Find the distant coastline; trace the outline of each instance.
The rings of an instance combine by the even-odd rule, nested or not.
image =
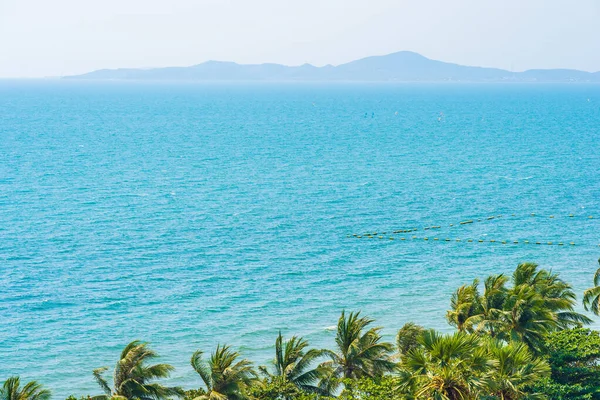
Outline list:
[[[600,83],[600,72],[590,72],[568,69],[534,69],[521,72],[513,72],[501,69],[458,65],[430,59],[414,52],[402,51],[386,55],[369,57],[336,66],[329,65],[321,67],[306,64],[299,66],[288,66],[270,63],[262,64],[238,64],[233,62],[211,61],[188,67],[172,67],[145,69],[126,68],[116,69],[102,69],[79,75],[66,76],[62,79],[98,80],[188,81],[211,82],[356,82],[485,82],[578,83]]]

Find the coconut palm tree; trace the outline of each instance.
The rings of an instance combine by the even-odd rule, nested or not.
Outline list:
[[[451,297],[451,308],[447,313],[446,317],[449,323],[454,326],[460,331],[472,331],[473,329],[472,318],[479,314],[481,308],[478,290],[478,280],[474,280],[472,284],[468,285],[463,285],[454,292]]]
[[[476,280],[470,285],[465,285],[461,287],[452,295],[451,302],[451,308],[447,313],[447,319],[450,324],[457,327],[458,331],[485,333],[495,338],[497,331],[498,320],[503,310],[503,305],[507,291],[506,285],[508,278],[501,274],[499,275],[492,275],[485,279],[483,295],[478,293],[478,280]]]
[[[534,398],[535,394],[525,392],[524,388],[532,385],[541,379],[550,376],[550,368],[547,362],[543,359],[535,358],[533,354],[524,343],[513,342],[506,344],[496,340],[490,340],[488,346],[490,356],[494,361],[494,366],[490,374],[494,396],[503,400],[517,400],[525,398],[529,399]]]
[[[547,308],[544,300],[536,291],[534,287],[524,285],[520,285],[510,290],[504,303],[504,310],[500,317],[498,322],[499,332],[497,337],[506,341],[519,341],[524,343],[531,349],[537,352],[541,348],[545,335],[556,329],[556,318],[552,311]]]
[[[558,275],[543,269],[539,269],[536,263],[523,263],[518,265],[512,277],[513,287],[506,292],[502,313],[498,315],[498,337],[507,340],[521,341],[529,346],[536,353],[540,351],[546,334],[558,330],[589,323],[592,321],[583,315],[574,311],[576,296],[570,285],[559,279]]]
[[[257,375],[252,366],[251,362],[245,359],[237,360],[241,357],[239,353],[231,350],[229,346],[223,345],[218,345],[215,351],[208,360],[203,360],[203,352],[199,350],[192,355],[191,364],[194,369],[200,376],[205,385],[207,390],[206,394],[201,395],[196,399],[215,400],[240,400],[248,398],[248,391],[253,382],[257,380]]]
[[[408,322],[399,330],[396,336],[396,344],[399,356],[406,354],[413,349],[419,346],[419,342],[418,341],[425,331],[425,328],[412,322]]]
[[[592,322],[588,317],[574,311],[576,303],[576,295],[571,286],[559,278],[558,275],[547,270],[542,269],[538,269],[538,265],[534,263],[523,263],[518,265],[513,275],[513,284],[514,288],[524,285],[533,287],[538,294],[544,299],[544,307],[553,313],[556,323],[555,328],[560,329],[566,329],[584,324],[588,324]]]
[[[284,382],[290,382],[298,388],[305,391],[327,395],[315,384],[328,375],[326,369],[322,366],[313,367],[317,359],[323,356],[324,350],[311,349],[307,350],[308,345],[308,341],[300,337],[292,336],[287,342],[285,342],[280,331],[275,344],[275,358],[273,362],[275,373],[271,374],[265,367],[259,367],[260,371],[272,379],[280,379]]]
[[[508,279],[504,274],[492,275],[486,278],[484,282],[484,290],[482,295],[478,297],[479,304],[477,308],[477,313],[468,319],[467,324],[473,332],[480,333],[485,333],[492,337],[496,337],[498,330],[499,318],[502,313],[507,291],[506,284]]]
[[[584,291],[583,304],[586,311],[590,311],[596,315],[600,315],[600,268],[598,268],[594,276],[594,287],[588,289]],[[600,258],[598,262],[600,265]]]
[[[478,336],[459,332],[452,335],[442,335],[431,330],[425,332],[418,342],[422,345],[412,350],[404,356],[400,366],[404,372],[399,375],[403,381],[402,387],[411,389],[411,397],[419,399],[459,400],[474,399],[481,393],[487,392],[491,384],[487,374],[493,366],[493,362],[489,357],[486,350]]]
[[[322,366],[330,370],[330,376],[321,382],[320,387],[332,392],[338,387],[339,379],[348,378],[355,379],[365,377],[377,377],[394,370],[397,365],[391,359],[390,355],[393,350],[393,344],[381,341],[380,328],[374,327],[366,330],[373,320],[366,317],[360,317],[360,312],[347,314],[343,311],[338,322],[335,342],[337,352],[327,350],[323,352],[330,357],[331,361],[323,362]]]
[[[49,400],[51,396],[51,392],[35,381],[28,382],[21,389],[20,384],[20,378],[16,376],[8,378],[0,389],[0,400]]]
[[[483,294],[478,293],[478,282],[463,286],[454,293],[451,300],[451,308],[447,314],[448,323],[457,327],[459,331],[473,332],[507,340],[521,340],[528,344],[531,349],[538,351],[544,335],[552,331],[590,323],[590,319],[574,311],[576,296],[570,285],[559,279],[558,275],[543,269],[538,269],[537,264],[523,263],[518,265],[512,276],[512,288],[505,287],[509,279],[503,275],[492,275],[485,280]]]
[[[167,378],[174,369],[170,364],[164,364],[146,365],[159,356],[154,351],[150,349],[148,343],[135,340],[128,344],[123,350],[114,370],[112,389],[103,375],[109,367],[99,368],[93,371],[94,378],[103,390],[105,394],[93,397],[97,400],[105,400],[117,398],[121,399],[158,400],[184,396],[183,390],[178,387],[167,387],[152,381],[162,378]]]

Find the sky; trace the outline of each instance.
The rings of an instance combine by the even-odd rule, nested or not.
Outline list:
[[[139,68],[194,65],[209,60],[232,61],[243,63],[273,62],[289,65],[309,63],[319,66],[330,64],[336,65],[371,55],[381,55],[403,50],[415,51],[429,58],[467,65],[494,67],[517,71],[535,68],[572,68],[595,72],[600,70],[600,6],[599,0],[270,0],[0,0],[0,77],[38,77],[71,75],[104,68]]]

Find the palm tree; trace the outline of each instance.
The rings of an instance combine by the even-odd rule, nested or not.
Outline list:
[[[491,340],[488,344],[490,355],[494,361],[494,367],[491,373],[491,377],[493,392],[496,397],[503,400],[518,400],[524,398],[533,398],[533,394],[524,392],[524,388],[532,385],[541,379],[550,376],[550,368],[547,362],[544,360],[536,358],[524,343],[513,342],[506,344],[496,340]]]
[[[381,341],[380,328],[376,327],[365,330],[374,320],[366,317],[360,317],[360,312],[350,313],[347,318],[344,310],[338,320],[336,339],[337,352],[327,350],[323,352],[330,357],[331,361],[323,362],[322,367],[331,369],[330,376],[319,385],[332,393],[338,385],[339,379],[348,378],[355,379],[365,377],[378,377],[387,372],[395,370],[397,365],[391,359],[390,354],[393,350],[393,344]]]
[[[507,291],[503,306],[503,312],[499,315],[498,322],[500,332],[498,337],[507,340],[514,340],[521,341],[529,346],[536,353],[540,351],[546,334],[558,330],[589,323],[592,321],[583,315],[574,311],[576,296],[570,285],[559,279],[557,274],[538,268],[537,264],[531,263],[523,263],[518,265],[512,277],[513,287]]]
[[[275,369],[275,374],[270,374],[265,367],[259,367],[260,370],[272,379],[280,379],[284,382],[290,382],[298,388],[305,391],[325,394],[321,388],[315,386],[316,383],[327,376],[327,372],[321,365],[311,369],[311,367],[319,357],[323,356],[324,351],[315,349],[305,350],[309,345],[307,341],[300,337],[293,336],[285,343],[280,331],[275,344],[275,358],[273,362]]]
[[[588,289],[584,291],[583,304],[586,311],[592,311],[592,313],[596,315],[600,315],[600,268],[598,268],[594,276],[594,287]],[[600,265],[600,258],[598,262]]]
[[[400,356],[406,354],[413,349],[419,346],[419,342],[418,341],[425,331],[425,328],[412,322],[407,322],[398,332],[396,338],[396,344],[398,352]]]
[[[240,400],[248,398],[248,391],[253,382],[257,379],[257,375],[252,366],[251,362],[245,359],[237,361],[240,356],[238,352],[232,351],[229,346],[223,345],[218,345],[215,352],[211,354],[210,359],[206,361],[202,358],[203,352],[199,350],[192,355],[191,364],[195,371],[199,374],[207,389],[207,393],[196,398],[198,399],[213,400]]]
[[[478,281],[461,287],[452,295],[451,308],[447,313],[448,322],[460,331],[483,334],[507,340],[521,340],[528,344],[531,349],[538,350],[545,334],[552,331],[590,323],[590,319],[574,311],[576,296],[570,285],[559,279],[558,275],[543,269],[539,269],[536,263],[523,263],[518,265],[512,277],[512,288],[507,288],[508,277],[501,275],[491,275],[485,281],[483,294],[478,293]]]
[[[473,317],[479,314],[480,306],[480,302],[478,290],[478,280],[474,280],[471,285],[464,285],[458,288],[456,292],[452,294],[451,301],[451,310],[448,311],[446,317],[449,323],[454,326],[460,331],[472,331],[473,327],[472,320]]]
[[[536,291],[534,287],[523,285],[519,285],[509,291],[505,300],[503,313],[501,315],[498,323],[500,332],[497,337],[506,341],[519,341],[524,343],[536,352],[540,350],[546,334],[556,329],[557,322],[554,313],[546,307],[545,301]]]
[[[159,356],[150,349],[148,343],[135,340],[128,344],[123,350],[114,370],[113,389],[102,375],[108,370],[108,367],[99,368],[93,371],[94,377],[104,392],[103,395],[95,396],[94,400],[105,400],[117,398],[121,399],[158,400],[176,397],[182,397],[184,394],[182,389],[178,387],[167,387],[151,381],[162,378],[167,378],[174,369],[170,364],[164,364],[146,365]]]
[[[51,392],[35,381],[28,382],[24,387],[20,388],[20,378],[16,376],[7,379],[0,390],[0,400],[49,400],[51,396]]]
[[[484,282],[484,291],[482,295],[478,297],[479,305],[477,308],[478,313],[470,318],[467,323],[472,328],[474,332],[481,333],[485,333],[492,337],[496,337],[498,333],[498,321],[503,311],[503,307],[507,292],[506,284],[508,279],[504,274],[492,275],[487,277]]]
[[[547,270],[542,269],[538,269],[538,265],[534,263],[523,263],[519,264],[513,275],[513,285],[515,288],[519,286],[525,285],[533,287],[538,294],[544,299],[544,307],[554,314],[557,329],[566,329],[578,326],[582,324],[588,324],[592,322],[588,317],[574,311],[576,303],[576,295],[571,286],[559,278],[558,275]]]
[[[493,365],[479,336],[458,332],[452,335],[442,335],[431,330],[425,332],[419,340],[421,346],[414,349],[404,356],[401,365],[404,372],[400,375],[403,382],[402,387],[410,389],[409,395],[413,398],[422,399],[457,400],[476,399],[480,392],[484,392],[492,385],[486,375]]]
[[[447,319],[450,324],[457,327],[458,331],[486,333],[493,337],[497,334],[498,319],[502,311],[505,298],[507,291],[506,284],[508,279],[504,274],[492,275],[485,279],[483,295],[478,293],[478,280],[476,280],[470,285],[465,285],[461,287],[452,295],[451,302],[451,309],[447,313]]]

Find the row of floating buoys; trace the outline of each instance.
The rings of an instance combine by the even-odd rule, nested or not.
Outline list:
[[[496,243],[505,245],[508,244],[528,244],[554,246],[576,246],[575,242],[559,242],[535,240],[500,240],[490,239],[486,240],[482,239],[463,239],[457,238],[453,239],[449,238],[427,237],[422,237],[412,236],[408,238],[404,237],[397,238],[392,236],[386,237],[382,235],[361,235],[355,234],[353,235],[347,235],[348,238],[356,237],[354,238],[382,239],[406,241],[408,239],[415,241],[419,240],[428,241],[442,241],[449,242],[453,241],[457,242],[480,243]]]
[[[560,215],[541,215],[534,213],[530,213],[526,215],[522,215],[520,216],[514,213],[507,215],[503,215],[503,214],[477,218],[464,221],[460,222],[459,225],[463,225],[472,223],[492,220],[500,218],[513,217],[519,217],[528,216],[542,218],[547,218],[551,219],[560,218]],[[577,215],[570,213],[564,217],[573,218],[577,218],[594,219],[594,215]],[[449,226],[453,226],[453,224],[449,224]]]
[[[468,225],[473,223],[478,222],[488,221],[506,217],[502,214],[485,217],[465,220],[461,221],[457,224],[451,223],[446,226],[450,227]],[[443,225],[433,225],[420,228],[399,229],[391,231],[392,234],[412,233],[421,230],[425,231],[435,229],[441,229]],[[577,215],[570,213],[572,214],[568,214],[568,218],[583,217],[587,219],[594,219],[594,215],[583,216],[585,215]],[[376,235],[381,234],[386,236],[387,232],[374,232],[372,233],[366,233],[363,235],[370,235],[368,234]],[[535,213],[531,213],[527,216],[544,217]],[[559,218],[554,215],[548,215],[547,218],[552,219]],[[513,213],[509,215],[512,217],[517,217],[517,215]]]

